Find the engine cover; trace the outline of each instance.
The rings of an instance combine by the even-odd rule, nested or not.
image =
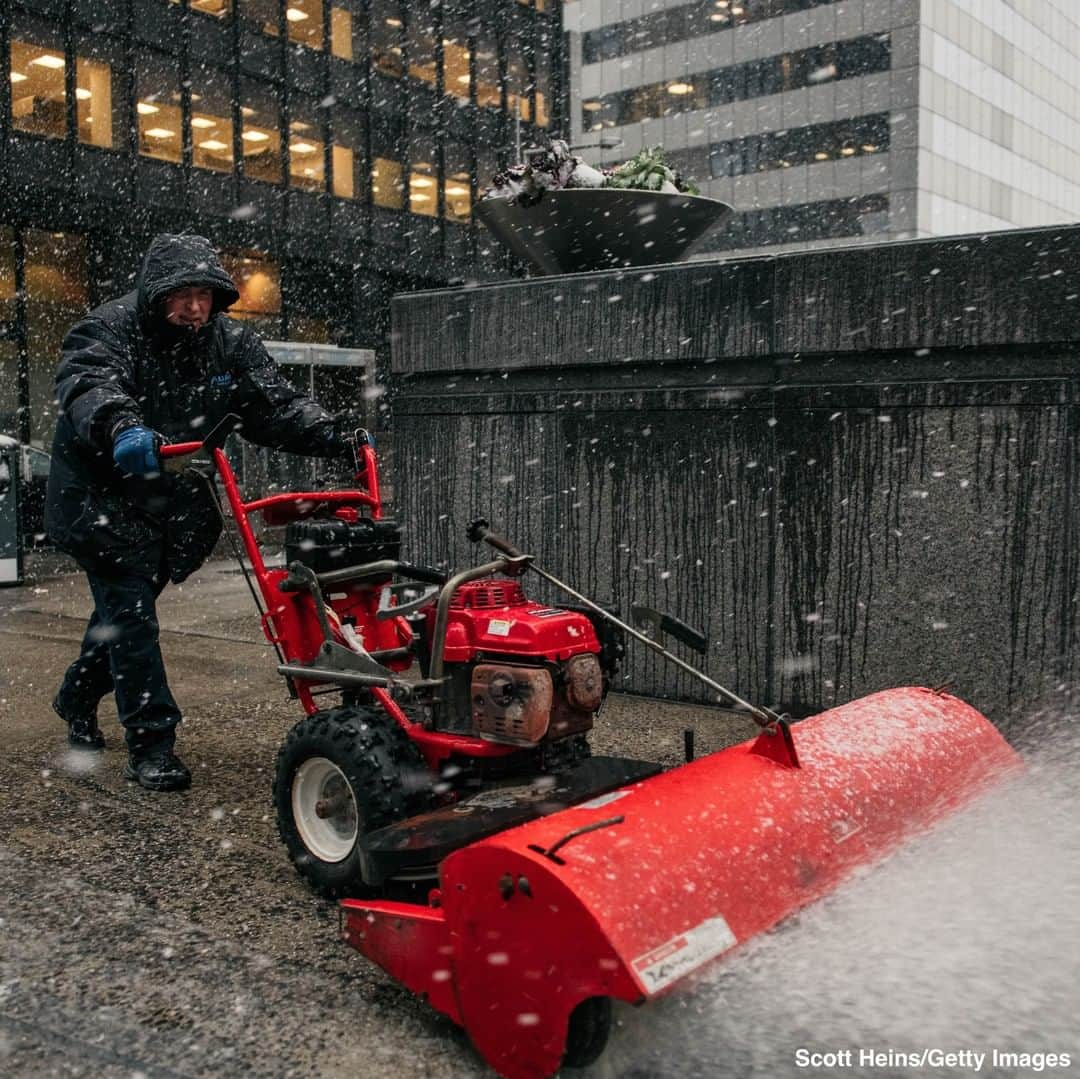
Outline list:
[[[479,735],[507,741],[535,744],[546,736],[551,719],[554,691],[551,675],[546,669],[505,664],[478,664],[473,670],[471,688],[472,715],[474,731]]]

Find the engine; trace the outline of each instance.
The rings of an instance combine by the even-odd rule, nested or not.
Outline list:
[[[616,650],[588,616],[578,611],[549,607],[526,598],[518,581],[497,578],[463,584],[453,596],[444,652],[444,668],[448,678],[439,725],[442,729],[500,742],[529,746],[588,732],[614,674]]]

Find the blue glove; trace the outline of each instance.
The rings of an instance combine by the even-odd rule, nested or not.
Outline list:
[[[113,447],[113,458],[118,467],[127,474],[144,477],[157,474],[162,470],[157,455],[157,437],[154,432],[142,426],[134,426],[125,429],[117,435]]]

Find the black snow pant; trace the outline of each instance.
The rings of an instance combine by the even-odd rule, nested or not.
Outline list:
[[[94,714],[100,700],[111,690],[115,695],[119,720],[124,727],[128,750],[135,755],[153,749],[172,748],[181,714],[169,688],[159,644],[159,626],[156,613],[156,599],[164,587],[165,575],[154,581],[133,575],[105,576],[87,572],[95,607],[86,629],[79,658],[66,671],[57,699],[61,711],[70,716]]]

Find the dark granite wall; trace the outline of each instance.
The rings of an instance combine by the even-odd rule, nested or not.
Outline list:
[[[464,564],[480,556],[462,537],[467,521],[479,513],[579,588],[626,611],[633,600],[669,609],[708,632],[708,673],[750,698],[816,708],[894,684],[956,682],[957,691],[1001,723],[1064,705],[1077,672],[1077,527],[1080,229],[1057,229],[557,278],[399,297],[394,304],[394,371],[401,377],[394,405],[397,508],[415,558]],[[633,691],[703,700],[697,684],[639,648],[625,671]],[[532,592],[554,600],[534,579]]]

